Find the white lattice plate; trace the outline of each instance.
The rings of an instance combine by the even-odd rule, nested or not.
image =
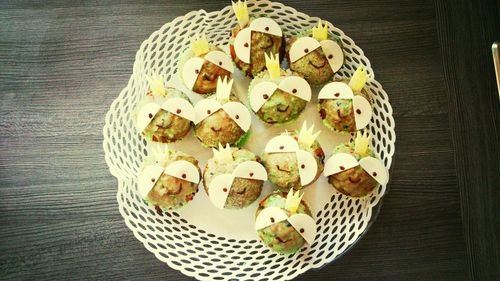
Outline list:
[[[147,151],[147,143],[136,131],[132,119],[132,112],[139,100],[148,89],[147,76],[160,75],[166,80],[170,80],[187,93],[195,103],[201,98],[182,86],[177,73],[177,58],[189,45],[189,38],[196,34],[206,33],[207,38],[227,50],[230,29],[237,24],[230,5],[221,10],[209,13],[203,10],[193,11],[166,24],[144,41],[136,55],[132,76],[127,86],[113,103],[107,115],[103,132],[105,157],[111,173],[118,179],[117,199],[121,213],[127,225],[148,250],[171,267],[200,280],[289,280],[311,268],[318,268],[340,256],[362,236],[376,216],[386,186],[381,186],[372,196],[362,199],[351,199],[335,191],[323,177],[305,190],[305,198],[315,215],[318,227],[318,232],[314,243],[292,256],[284,256],[274,253],[260,242],[254,229],[254,216],[258,202],[272,191],[272,186],[267,182],[261,196],[256,202],[247,208],[235,211],[218,209],[212,205],[200,184],[200,190],[189,205],[177,211],[166,212],[161,215],[144,203],[136,188],[136,180],[139,168]],[[369,61],[351,39],[340,30],[330,25],[331,30],[343,40],[346,63],[338,73],[338,77],[350,77],[359,64],[364,65],[372,79],[366,87],[371,93],[374,100],[374,116],[368,128],[372,135],[372,146],[389,169],[394,151],[395,133],[391,107],[386,93],[375,79]],[[348,140],[351,136],[333,133],[324,127],[315,108],[319,89],[313,89],[313,98],[306,110],[296,122],[286,127],[270,128],[253,117],[250,141],[244,147],[258,154],[262,153],[265,144],[269,139],[287,129],[299,129],[305,119],[322,131],[319,140],[328,158],[334,146]],[[315,25],[319,19],[299,12],[280,3],[259,0],[247,2],[251,16],[268,16],[277,21],[287,36]],[[212,152],[200,145],[191,132],[184,140],[170,146],[197,157],[202,169]],[[237,71],[235,78],[235,88],[238,96],[246,103],[249,79],[244,77]]]

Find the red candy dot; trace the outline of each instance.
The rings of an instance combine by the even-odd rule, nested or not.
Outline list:
[[[148,116],[150,118],[154,117],[153,116],[153,114],[149,113]]]
[[[207,110],[207,114],[211,114],[211,110]]]
[[[222,66],[222,62],[220,60],[218,64],[220,65],[218,66]]]
[[[374,172],[371,174],[375,177],[378,175],[376,174],[378,173]]]
[[[275,220],[272,216],[270,219],[271,223],[274,223],[275,221]]]
[[[304,169],[305,167],[304,163],[303,165],[302,163],[301,168]]]
[[[178,114],[180,114],[182,112],[181,109],[177,109],[176,112]]]
[[[335,97],[339,97],[340,93],[339,94],[338,92],[334,94]]]
[[[304,48],[304,52],[307,53],[309,51],[307,47],[305,50]]]
[[[196,74],[199,74],[199,70],[197,68],[195,71]]]
[[[269,31],[269,27],[265,27],[265,31]]]
[[[292,93],[297,93],[297,91],[298,90],[294,89],[293,88]]]
[[[223,192],[227,192],[228,191],[227,188],[223,188]]]
[[[357,109],[356,112],[357,114],[361,114],[361,110],[359,109]]]
[[[333,55],[331,53],[328,57],[328,59],[332,59],[333,57]]]
[[[239,115],[237,115],[236,114],[235,119],[239,119]]]
[[[302,227],[300,230],[300,233],[304,233],[304,229]]]
[[[246,43],[245,42],[244,47],[248,47],[249,45],[250,44]]]
[[[345,170],[345,167],[343,166],[339,166],[340,170]]]
[[[152,178],[151,181],[152,182],[154,183],[156,180],[157,179]]]
[[[184,179],[186,178],[186,174],[184,173],[180,176]]]
[[[266,93],[265,95],[264,93],[263,98],[267,100],[269,97]]]
[[[284,149],[284,146],[280,146],[279,149],[282,150]]]

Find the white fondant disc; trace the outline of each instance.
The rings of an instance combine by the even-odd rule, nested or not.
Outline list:
[[[191,104],[190,102],[185,99],[178,97],[173,97],[175,98],[171,98],[164,102],[161,106],[162,109],[166,110],[166,111],[194,122],[195,118],[195,112],[194,108]]]
[[[269,18],[262,17],[260,18],[254,19],[250,24],[249,28],[253,31],[270,34],[273,35],[280,37],[282,36],[282,31],[279,25],[273,20]]]
[[[320,42],[323,52],[324,52],[326,57],[333,72],[335,73],[342,67],[344,60],[344,55],[342,49],[338,43],[334,41],[330,40],[324,40]]]
[[[202,67],[204,63],[204,59],[199,57],[191,57],[184,65],[182,71],[182,78],[184,83],[188,89],[192,90],[194,86]]]
[[[353,97],[353,109],[355,120],[356,129],[359,130],[365,127],[369,124],[372,117],[372,109],[370,103],[364,97],[357,95]]]
[[[264,209],[259,213],[259,214],[256,219],[255,225],[255,229],[258,230],[262,229],[269,226],[282,221],[287,220],[288,217],[284,210],[280,208],[276,207],[269,207]]]
[[[232,61],[230,57],[225,53],[221,51],[215,50],[206,54],[204,58],[208,61],[232,73],[234,72],[234,66]]]
[[[342,172],[342,171],[350,169],[359,165],[359,164],[355,157],[350,154],[346,153],[337,153],[333,155],[326,161],[324,168],[324,173],[323,171],[324,176],[328,177],[328,176]]]
[[[387,183],[389,179],[389,175],[387,170],[381,160],[378,159],[373,157],[365,157],[360,160],[359,163],[362,168],[380,184],[383,185]]]
[[[282,80],[279,85],[279,89],[306,101],[310,101],[311,97],[311,88],[308,82],[304,79],[298,76],[289,76]]]
[[[139,194],[143,197],[141,198],[145,198],[154,186],[160,177],[164,170],[163,166],[157,165],[152,165],[145,167],[140,173],[138,177],[138,188]]]
[[[229,116],[242,130],[246,132],[250,129],[251,121],[251,116],[249,110],[248,112],[248,108],[241,103],[239,102],[227,102],[229,103],[225,103],[222,107],[223,109]]]
[[[168,165],[165,169],[165,174],[184,180],[197,184],[199,183],[200,177],[199,172],[196,166],[189,162],[185,160],[177,160],[179,161],[175,161]]]
[[[208,187],[209,198],[212,203],[218,208],[223,209],[225,205],[228,196],[231,188],[231,186],[234,180],[234,176],[231,174],[222,174],[215,177],[210,183]]]
[[[291,152],[295,152],[299,150],[299,146],[297,142],[293,137],[285,135],[281,135],[275,137],[268,141],[265,148],[265,153],[278,153]]]
[[[267,179],[267,173],[264,167],[259,162],[255,161],[246,161],[241,163],[237,166],[233,172],[234,177],[242,178],[258,180],[266,181]]]
[[[293,227],[306,241],[310,246],[313,243],[316,236],[316,223],[314,219],[310,216],[305,214],[294,214],[288,218],[288,221]]]
[[[266,81],[263,81],[254,86],[251,91],[249,100],[250,104],[251,107],[254,112],[257,112],[272,95],[276,90],[279,87],[274,83]]]
[[[241,30],[240,30],[238,34],[236,36],[234,42],[234,47],[235,53],[238,58],[245,63],[250,63],[250,59],[251,29],[249,28],[245,28]]]
[[[355,96],[352,90],[346,83],[340,82],[331,82],[324,86],[320,91],[318,97],[320,99],[351,99]]]
[[[137,129],[141,132],[146,128],[160,109],[160,105],[159,105],[155,103],[149,103],[140,108],[137,118],[137,122],[136,125]]]
[[[302,150],[299,150],[296,152],[297,156],[297,160],[301,185],[305,186],[312,182],[316,176],[318,167],[314,157],[312,154],[306,151]]]
[[[221,104],[217,101],[213,99],[203,99],[198,102],[194,107],[195,111],[195,124],[199,123],[212,114],[213,114],[222,108]]]
[[[292,63],[296,61],[317,49],[321,47],[320,43],[314,38],[310,37],[302,37],[298,39],[292,44],[292,45],[289,51],[290,60]]]

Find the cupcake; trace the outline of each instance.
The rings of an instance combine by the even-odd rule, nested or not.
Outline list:
[[[324,174],[328,179],[329,183],[337,190],[342,193],[351,197],[363,197],[368,195],[380,185],[385,185],[388,181],[389,176],[386,168],[381,160],[375,156],[374,152],[370,149],[369,145],[370,141],[367,133],[361,134],[359,131],[354,141],[337,146],[334,150],[332,155],[327,161],[325,165]]]
[[[243,145],[248,136],[251,123],[251,116],[248,110],[237,98],[231,91],[233,80],[227,81],[227,79],[222,80],[219,77],[216,95],[210,97],[200,101],[195,106],[195,135],[202,144],[207,147],[216,147],[219,143],[224,146],[227,144],[239,146]]]
[[[134,113],[135,124],[139,132],[147,139],[157,142],[168,143],[177,141],[186,136],[190,129],[195,116],[194,108],[185,94],[171,86],[166,87],[161,79],[156,78],[154,79],[148,79],[150,83],[150,89],[144,97],[140,101]]]
[[[371,97],[364,88],[365,84],[368,79],[366,72],[362,67],[359,67],[349,82],[344,80],[329,83],[322,88],[318,96],[319,101],[318,110],[325,126],[332,130],[340,132],[354,132],[368,126],[372,116]]]
[[[267,70],[262,72],[253,79],[249,86],[249,100],[250,106],[260,120],[268,124],[285,124],[296,120],[303,111],[311,98],[311,88],[305,79],[295,75],[290,71],[281,70],[279,65],[278,56],[269,56],[265,55]]]
[[[328,25],[326,22],[323,26],[320,20],[318,26],[302,32],[297,35],[290,38],[287,43],[286,52],[286,56],[291,70],[301,75],[310,83],[314,85],[320,85],[325,83],[331,79],[334,75],[342,66],[344,62],[344,55],[340,38],[328,31]]]
[[[233,3],[233,8],[239,24],[232,30],[230,40],[230,49],[231,55],[237,67],[248,76],[252,78],[265,69],[265,53],[275,54],[279,54],[279,62],[283,58],[285,49],[285,37],[279,25],[272,19],[263,17],[250,19],[248,13],[246,1]]]
[[[239,209],[246,207],[255,201],[261,194],[263,184],[267,179],[267,174],[265,168],[259,163],[260,159],[253,153],[245,149],[232,148],[228,145],[225,147],[219,144],[219,150],[213,149],[214,157],[208,160],[204,173],[203,178],[205,189],[212,203],[218,208]]]
[[[158,149],[154,150],[152,154],[145,159],[140,171],[138,178],[138,190],[144,201],[153,206],[159,211],[164,211],[177,209],[189,203],[198,190],[198,186],[201,172],[198,166],[198,161],[193,157],[182,152],[171,150],[165,148],[162,152]]]
[[[204,95],[212,94],[216,92],[217,81],[219,77],[224,78],[231,78],[234,68],[231,58],[218,47],[212,44],[209,44],[204,34],[201,37],[192,39],[191,47],[182,54],[179,61],[179,68],[178,73],[182,75],[182,80],[186,87],[196,93]]]
[[[291,134],[287,132],[270,140],[266,145],[262,160],[268,174],[269,181],[276,185],[277,189],[281,191],[285,191],[291,188],[299,190],[313,183],[319,176],[323,170],[323,164],[324,154],[322,149],[316,139],[320,132],[313,134],[313,126],[308,130],[305,122],[300,132],[295,132]]]
[[[256,212],[256,221],[255,226],[258,235],[265,245],[272,249],[272,250],[281,254],[290,255],[294,254],[302,248],[306,244],[311,245],[314,241],[316,234],[316,223],[312,216],[310,209],[302,199],[302,195],[299,195],[300,190],[294,193],[292,188],[287,194],[280,192],[272,193],[261,201]]]

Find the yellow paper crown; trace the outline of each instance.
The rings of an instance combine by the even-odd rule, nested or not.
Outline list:
[[[319,41],[326,40],[328,37],[328,25],[326,21],[324,24],[325,25],[322,25],[322,21],[320,19],[317,26],[312,28],[312,36]]]
[[[234,80],[230,79],[226,76],[222,78],[219,75],[217,82],[216,94],[216,98],[219,102],[224,103],[228,101],[230,97],[232,87]]]
[[[356,137],[354,142],[355,146],[354,148],[356,153],[363,157],[367,155],[369,150],[370,136],[366,130],[365,130],[364,134],[359,131],[357,132]]]
[[[276,55],[270,54],[268,57],[267,53],[265,53],[266,67],[270,76],[271,79],[274,79],[279,77],[280,75],[280,69],[279,56],[277,53]]]
[[[191,38],[191,47],[196,56],[200,56],[205,54],[209,52],[210,51],[209,46],[209,44],[204,33],[200,36],[196,36],[198,37]]]
[[[242,1],[238,0],[238,2],[232,2],[232,6],[236,17],[241,28],[243,28],[248,24],[249,20],[249,16],[246,1],[240,2]]]
[[[153,93],[153,95],[159,95],[164,96],[166,95],[166,91],[164,83],[160,76],[156,75],[153,78],[149,77],[147,77],[147,81],[148,79],[150,89]]]
[[[363,67],[364,66],[359,66],[358,68],[353,75],[349,83],[349,85],[354,92],[360,92],[364,87],[369,78],[369,77],[366,71]]]
[[[311,147],[314,142],[321,132],[321,131],[314,133],[314,125],[313,125],[309,128],[307,128],[307,123],[308,122],[304,121],[303,125],[300,131],[299,130],[298,141],[299,143],[304,145],[307,147]]]
[[[165,167],[167,163],[171,158],[172,151],[169,149],[167,144],[156,144],[151,147],[152,156],[158,165]]]
[[[216,148],[212,148],[213,152],[213,156],[214,160],[220,163],[229,163],[233,161],[232,150],[232,149],[229,144],[226,144],[226,147],[223,147],[219,142],[219,149],[217,150]]]
[[[300,190],[294,193],[294,192],[293,188],[291,188],[287,196],[285,205],[285,209],[293,213],[295,213],[297,210],[301,202],[303,195],[304,194],[300,194]]]

